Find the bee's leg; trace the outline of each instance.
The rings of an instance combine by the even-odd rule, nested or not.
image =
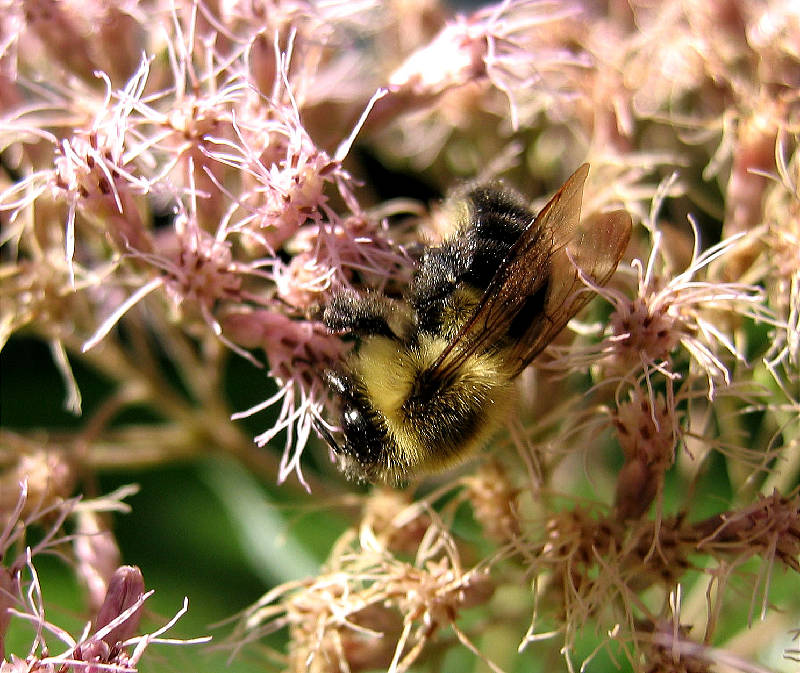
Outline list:
[[[352,333],[361,336],[381,335],[394,339],[401,338],[410,323],[410,318],[396,302],[378,293],[370,292],[359,294],[351,290],[343,290],[333,296],[323,313],[323,322],[330,331],[338,333]]]

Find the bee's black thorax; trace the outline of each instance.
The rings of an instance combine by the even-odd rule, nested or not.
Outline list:
[[[412,281],[408,299],[416,312],[419,328],[431,333],[449,336],[453,329],[453,322],[470,314],[475,305],[461,306],[464,297],[456,291],[461,287],[477,296],[482,295],[514,245],[531,220],[531,212],[513,195],[491,187],[477,187],[467,193],[464,209],[454,235],[439,246],[426,249],[420,268]]]

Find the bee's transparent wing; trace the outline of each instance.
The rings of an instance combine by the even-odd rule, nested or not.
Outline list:
[[[540,314],[534,317],[509,353],[513,376],[519,374],[558,334],[572,317],[593,298],[594,293],[580,277],[579,272],[594,286],[604,286],[613,274],[628,244],[631,231],[631,218],[627,212],[621,210],[591,216],[579,224],[571,241],[565,246],[554,250],[551,257],[550,278]]]
[[[455,374],[464,362],[475,353],[486,350],[506,336],[512,324],[527,305],[525,313],[531,310],[531,325],[525,331],[519,347],[515,347],[514,356],[527,363],[546,345],[545,336],[553,337],[557,332],[553,328],[557,321],[563,327],[572,315],[565,318],[553,299],[554,291],[566,299],[572,291],[563,295],[553,281],[573,286],[578,278],[565,252],[578,227],[583,189],[589,167],[585,164],[575,171],[522,234],[494,276],[472,316],[431,367],[431,376],[448,377]],[[532,346],[540,349],[528,358]],[[571,277],[564,264],[565,260],[572,269]]]

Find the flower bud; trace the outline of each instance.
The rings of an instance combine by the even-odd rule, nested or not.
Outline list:
[[[142,574],[138,567],[132,566],[120,566],[111,578],[105,600],[98,613],[95,626],[97,631],[106,626],[134,604],[144,594],[144,583]],[[133,614],[103,637],[103,641],[112,646],[127,639],[136,632],[141,615],[141,605]]]

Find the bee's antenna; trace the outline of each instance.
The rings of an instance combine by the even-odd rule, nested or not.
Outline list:
[[[312,425],[321,438],[325,440],[325,441],[336,454],[341,455],[343,451],[340,445],[336,441],[335,439],[319,418],[312,417]]]

